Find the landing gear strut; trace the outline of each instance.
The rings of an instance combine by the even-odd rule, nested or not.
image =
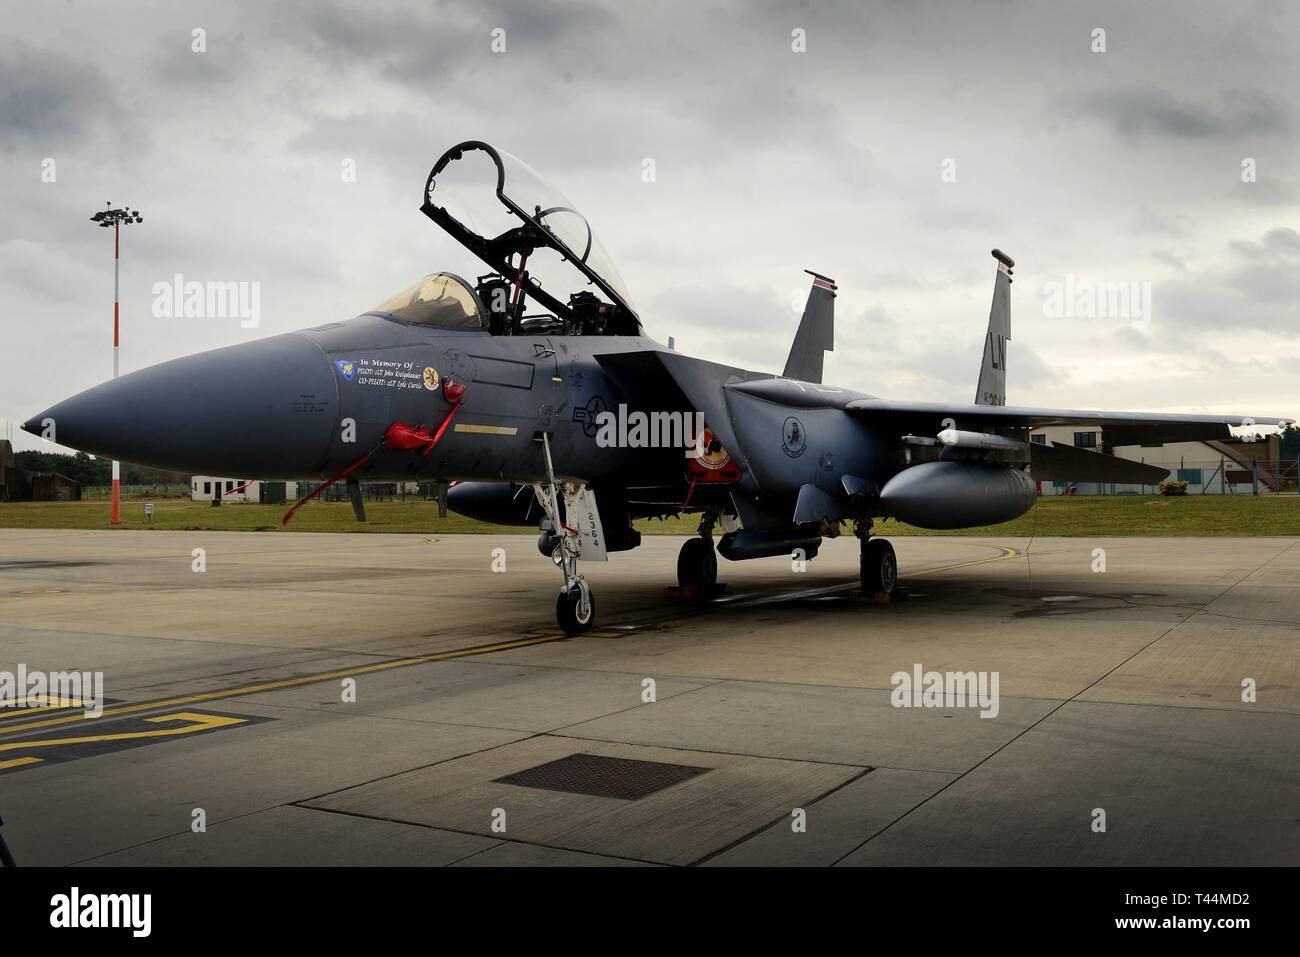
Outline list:
[[[716,585],[717,575],[717,556],[714,546],[712,535],[715,520],[713,516],[707,513],[700,523],[698,535],[686,541],[680,550],[677,563],[677,573],[679,585],[684,588],[691,588],[701,591],[712,591]]]
[[[855,523],[855,534],[860,540],[860,578],[863,595],[880,595],[889,596],[893,594],[898,582],[898,570],[897,561],[893,547],[887,540],[870,536],[872,523],[870,519]]]
[[[556,601],[556,616],[559,627],[569,635],[584,633],[592,625],[595,615],[595,600],[589,585],[577,570],[580,547],[580,535],[576,529],[561,521],[556,484],[547,434],[543,432],[541,438],[543,445],[548,480],[546,486],[534,486],[534,491],[549,520],[550,527],[539,539],[539,551],[551,547],[550,557],[563,572],[564,582]]]

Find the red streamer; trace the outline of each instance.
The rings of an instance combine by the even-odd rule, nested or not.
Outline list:
[[[443,390],[444,398],[451,404],[451,408],[433,435],[425,429],[414,427],[401,422],[393,422],[385,432],[381,445],[392,450],[412,450],[422,449],[422,455],[427,456],[442,437],[451,420],[460,406],[466,389],[465,385],[451,378],[444,380]],[[287,524],[302,506],[340,480],[346,477],[370,461],[378,449],[363,456],[330,478],[296,503],[282,518],[282,525]]]

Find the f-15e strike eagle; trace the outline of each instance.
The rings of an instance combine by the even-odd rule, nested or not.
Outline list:
[[[489,271],[473,280],[437,272],[356,318],[166,362],[84,391],[24,423],[25,430],[96,455],[173,470],[279,479],[345,480],[361,518],[360,481],[455,481],[439,503],[481,520],[539,526],[539,549],[563,571],[556,618],[568,633],[582,632],[595,620],[595,599],[577,564],[638,546],[637,517],[698,514],[698,533],[683,545],[676,565],[679,583],[706,595],[717,580],[717,553],[730,560],[817,552],[822,538],[838,536],[848,522],[860,541],[862,589],[888,595],[899,581],[894,549],[872,533],[874,519],[891,518],[930,529],[954,529],[1009,521],[1034,506],[1037,479],[1152,484],[1166,471],[1103,453],[1028,441],[1033,427],[1072,425],[1104,428],[1108,446],[1227,438],[1244,417],[1094,412],[1005,405],[1013,261],[997,249],[993,300],[975,400],[971,405],[890,400],[822,383],[823,354],[833,346],[834,281],[817,274],[782,375],[754,372],[680,354],[648,337],[622,280],[581,214],[543,178],[512,155],[477,140],[453,146],[437,160],[425,184],[422,212],[485,262]],[[1288,420],[1254,416],[1257,425],[1284,425]]]

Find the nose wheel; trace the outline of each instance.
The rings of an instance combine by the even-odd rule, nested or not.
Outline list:
[[[557,623],[568,634],[578,634],[587,630],[594,620],[595,610],[595,599],[587,582],[580,577],[575,584],[561,591],[557,599],[556,609]]]

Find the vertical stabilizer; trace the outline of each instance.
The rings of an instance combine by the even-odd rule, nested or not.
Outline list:
[[[812,287],[783,372],[784,377],[812,383],[822,383],[824,351],[833,351],[834,333],[834,302],[837,288],[834,281],[809,270],[805,270],[813,279]]]
[[[975,404],[1002,406],[1006,404],[1006,373],[1007,343],[1011,340],[1009,294],[1012,281],[1014,261],[999,249],[993,249],[992,254],[998,264],[992,303],[975,399]]]

